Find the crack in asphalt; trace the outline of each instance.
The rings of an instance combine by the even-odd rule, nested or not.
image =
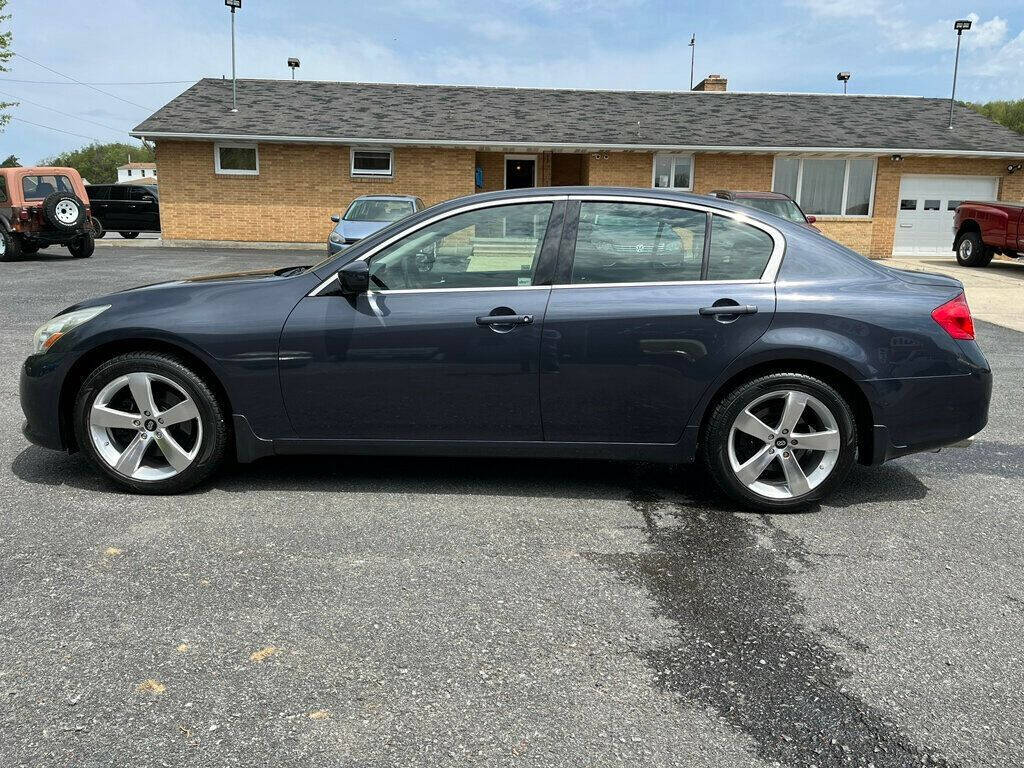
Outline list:
[[[701,513],[645,491],[634,491],[629,503],[642,518],[650,549],[646,552],[614,554],[587,552],[585,558],[617,573],[620,578],[645,588],[656,603],[655,613],[675,625],[675,638],[665,647],[635,649],[653,670],[659,687],[680,700],[715,711],[721,719],[752,739],[757,756],[767,762],[803,767],[870,766],[877,768],[906,768],[911,765],[952,766],[956,765],[934,747],[916,744],[882,710],[860,699],[844,683],[852,676],[841,656],[798,618],[806,612],[790,583],[793,565],[815,567],[799,539],[777,529],[765,515],[758,526],[733,513],[714,510]],[[820,631],[839,638],[856,651],[868,651],[867,646],[843,635],[833,627],[824,627]]]

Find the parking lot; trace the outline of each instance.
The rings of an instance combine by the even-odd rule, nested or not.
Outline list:
[[[64,307],[92,295],[187,275],[313,262],[319,252],[206,251],[139,244],[97,249],[92,259],[73,260],[59,247],[0,268],[0,521],[0,764],[16,766],[204,765],[285,766],[803,766],[1016,765],[1024,742],[1024,333],[979,321],[977,334],[996,374],[990,425],[970,448],[913,456],[873,469],[857,467],[835,501],[810,513],[772,516],[736,513],[693,468],[522,460],[284,457],[230,469],[196,492],[176,497],[126,496],[91,471],[82,459],[29,446],[21,436],[16,376],[35,327]]]

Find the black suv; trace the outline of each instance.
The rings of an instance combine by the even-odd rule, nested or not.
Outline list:
[[[118,231],[123,238],[136,238],[140,232],[160,232],[159,198],[157,187],[148,185],[114,184],[96,184],[86,187],[92,207],[92,216],[99,226],[95,224],[97,237],[103,237],[107,231]]]

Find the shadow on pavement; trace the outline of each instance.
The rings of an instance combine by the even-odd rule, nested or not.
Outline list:
[[[759,758],[771,765],[834,767],[854,765],[899,768],[914,765],[952,765],[933,748],[913,743],[883,711],[861,700],[843,684],[851,676],[840,654],[826,645],[819,633],[836,635],[835,628],[812,629],[799,619],[806,612],[790,584],[791,562],[805,568],[814,567],[800,540],[774,527],[769,517],[762,517],[758,526],[753,518],[716,511],[696,515],[687,503],[666,499],[646,488],[635,488],[630,501],[647,535],[649,551],[638,553],[583,553],[590,561],[647,590],[655,604],[654,613],[675,625],[675,638],[665,647],[634,649],[648,664],[663,691],[692,706],[713,711],[723,721],[749,737]],[[846,645],[865,652],[865,645],[841,638]]]
[[[271,457],[248,465],[229,465],[211,481],[189,492],[198,496],[214,489],[230,492],[303,491],[361,493],[384,491],[391,493],[492,495],[564,498],[630,499],[630,488],[643,486],[660,493],[672,494],[694,508],[736,510],[735,505],[720,494],[701,467],[602,461],[476,458],[413,458],[346,456]],[[93,469],[85,457],[28,446],[12,461],[12,473],[25,482],[54,486],[64,485],[89,491],[119,495],[126,493]],[[864,503],[921,499],[928,490],[909,470],[895,464],[871,468],[855,466],[848,481],[827,504],[842,507]]]

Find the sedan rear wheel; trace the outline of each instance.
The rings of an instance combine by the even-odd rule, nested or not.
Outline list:
[[[748,506],[765,511],[782,511],[800,508],[823,498],[843,480],[854,460],[856,441],[855,425],[851,409],[839,393],[823,381],[803,374],[772,374],[741,385],[721,400],[709,419],[705,434],[705,459],[716,481],[726,493]]]
[[[134,353],[115,358],[102,365],[87,377],[81,389],[74,408],[77,443],[103,473],[133,490],[154,493],[178,492],[191,487],[208,477],[223,461],[228,435],[224,411],[208,383],[177,359],[160,354]]]

